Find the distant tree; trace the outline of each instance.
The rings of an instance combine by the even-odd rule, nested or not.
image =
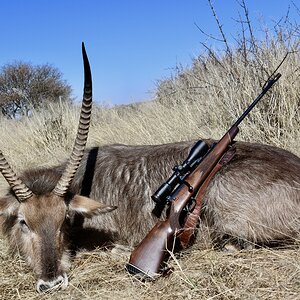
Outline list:
[[[69,101],[71,92],[71,87],[62,78],[61,72],[57,69],[48,64],[35,66],[29,63],[19,62],[4,65],[0,70],[0,106],[2,114],[10,118],[14,118],[22,116],[28,116],[31,110],[46,105],[50,102],[65,101]]]

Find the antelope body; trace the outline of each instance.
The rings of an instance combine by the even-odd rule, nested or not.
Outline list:
[[[133,246],[140,242],[158,219],[152,214],[154,206],[150,195],[170,176],[172,167],[185,159],[194,142],[183,142],[163,145],[147,146],[133,146],[117,145],[105,146],[84,150],[87,134],[91,105],[91,77],[86,56],[84,51],[85,73],[85,89],[80,124],[74,148],[69,162],[53,168],[29,170],[17,178],[0,151],[0,170],[11,187],[7,194],[0,198],[0,213],[4,220],[2,225],[4,233],[8,237],[11,248],[20,252],[32,267],[38,278],[37,288],[39,292],[67,286],[68,282],[66,273],[69,266],[70,257],[69,250],[76,246],[90,246],[112,243],[121,243]],[[220,245],[231,238],[240,242],[264,243],[281,242],[298,239],[300,230],[300,159],[289,152],[279,148],[258,144],[236,142],[237,153],[233,160],[218,173],[209,185],[203,205],[201,219],[209,228],[212,239]]]

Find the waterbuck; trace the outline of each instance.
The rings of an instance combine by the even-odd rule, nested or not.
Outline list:
[[[25,259],[32,267],[38,278],[37,289],[40,292],[67,287],[68,281],[66,273],[69,265],[70,251],[75,246],[91,247],[102,244],[119,243],[134,246],[142,239],[158,220],[152,213],[154,206],[150,196],[170,175],[172,167],[185,159],[194,142],[182,142],[163,145],[147,146],[136,146],[114,145],[97,147],[85,150],[91,110],[92,86],[89,64],[83,47],[85,78],[83,102],[75,145],[69,161],[56,167],[27,170],[19,178],[12,170],[2,153],[0,153],[0,170],[11,187],[6,195],[0,198],[0,213],[4,221],[2,227],[12,249],[21,253]],[[300,158],[282,149],[260,144],[236,142],[236,156],[213,179],[208,188],[203,206],[201,219],[208,227],[215,242],[221,245],[230,238],[239,242],[266,243],[297,239],[300,231]],[[213,143],[208,139],[207,144]]]

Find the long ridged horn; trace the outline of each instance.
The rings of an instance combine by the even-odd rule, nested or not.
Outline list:
[[[79,124],[76,137],[75,142],[72,153],[70,159],[62,176],[53,191],[57,195],[63,197],[66,193],[71,183],[78,168],[84,153],[88,135],[92,106],[92,79],[90,67],[87,55],[85,50],[84,43],[82,43],[82,51],[84,67],[84,89],[83,98],[80,116]]]
[[[0,150],[0,171],[8,183],[15,194],[19,202],[25,201],[33,195],[32,191],[19,179],[5,158],[2,152]]]

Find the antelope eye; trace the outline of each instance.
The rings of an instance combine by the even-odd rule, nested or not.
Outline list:
[[[19,220],[19,224],[22,226],[24,226],[28,227],[26,221],[24,219],[20,219],[22,220]]]
[[[21,230],[25,233],[26,233],[30,231],[28,226],[26,222],[26,221],[22,218],[19,219],[19,224],[21,228]]]

